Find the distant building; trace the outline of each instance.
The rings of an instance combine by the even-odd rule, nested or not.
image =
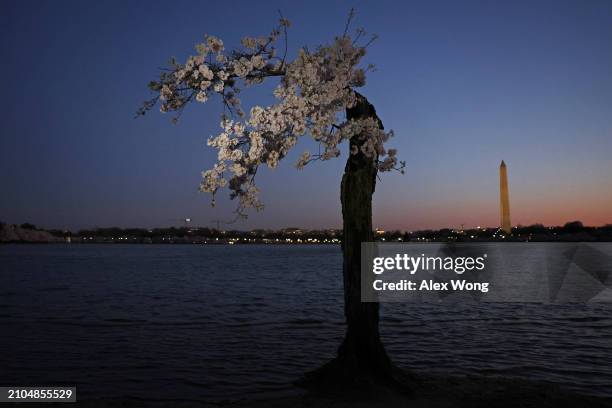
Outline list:
[[[294,227],[288,227],[290,228],[285,228],[279,231],[282,232],[284,234],[289,234],[300,235],[303,233],[302,229]]]
[[[510,208],[509,201],[509,195],[507,173],[507,168],[505,163],[502,159],[499,170],[500,180],[500,229],[509,234],[511,233]]]

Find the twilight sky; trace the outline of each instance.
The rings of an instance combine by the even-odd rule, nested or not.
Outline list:
[[[512,224],[560,224],[576,218],[591,226],[612,223],[612,2],[605,0],[577,1],[428,1],[416,2],[266,1],[94,2],[72,1],[10,1],[0,3],[1,110],[0,133],[0,220],[13,223],[31,222],[46,227],[138,226],[143,227],[178,225],[181,218],[192,217],[194,225],[209,226],[214,219],[231,220],[234,206],[222,193],[215,208],[209,206],[210,197],[197,191],[201,171],[213,164],[215,153],[205,147],[206,137],[218,133],[220,104],[213,101],[187,109],[178,125],[170,124],[170,117],[156,112],[134,120],[134,112],[150,94],[145,86],[173,54],[183,61],[207,32],[223,39],[227,49],[237,45],[242,36],[266,35],[276,22],[278,8],[293,22],[289,37],[292,54],[302,45],[315,46],[342,32],[349,8],[357,8],[355,24],[381,36],[370,48],[364,62],[377,64],[363,92],[374,104],[386,127],[395,130],[396,137],[388,146],[398,148],[400,159],[407,160],[407,174],[382,174],[374,199],[374,225],[381,228],[414,229],[483,225],[494,226],[499,222],[498,165],[503,158],[508,163]],[[298,155],[313,144],[305,139],[275,171],[266,169],[258,179],[266,209],[231,228],[340,227],[339,185],[346,156],[297,171],[293,167]],[[244,107],[272,102],[269,86],[243,90]]]

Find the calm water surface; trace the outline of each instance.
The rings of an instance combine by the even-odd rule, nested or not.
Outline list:
[[[0,245],[0,381],[1,385],[77,385],[79,398],[130,397],[148,399],[221,400],[242,398],[289,389],[291,381],[333,357],[343,334],[340,247],[329,246],[45,245]],[[392,357],[400,365],[431,374],[479,374],[536,379],[554,382],[582,393],[612,396],[612,305],[446,304],[382,304],[382,337]]]

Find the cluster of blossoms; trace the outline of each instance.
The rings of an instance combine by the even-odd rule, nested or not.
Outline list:
[[[172,60],[171,71],[162,73],[160,80],[150,84],[151,89],[159,93],[157,99],[146,102],[142,113],[151,108],[159,99],[161,112],[180,111],[190,101],[206,102],[213,92],[220,96],[226,110],[221,121],[221,133],[209,139],[208,145],[218,150],[218,161],[211,169],[202,173],[201,191],[215,194],[219,188],[229,187],[231,197],[239,200],[238,213],[248,208],[262,208],[254,181],[258,169],[262,164],[274,169],[296,144],[299,137],[309,134],[321,145],[321,152],[315,155],[304,151],[295,167],[300,169],[313,160],[327,160],[340,156],[339,143],[352,139],[350,154],[361,154],[377,162],[379,170],[386,171],[399,168],[395,149],[385,150],[384,144],[394,133],[383,131],[377,119],[341,120],[342,113],[355,105],[360,97],[353,89],[365,85],[365,71],[358,66],[366,50],[364,46],[358,46],[347,34],[337,38],[331,45],[321,46],[314,53],[302,48],[293,62],[286,62],[286,56],[278,57],[275,43],[282,32],[286,32],[289,22],[283,19],[280,24],[268,37],[244,38],[241,42],[243,48],[225,55],[223,41],[208,35],[204,43],[195,45],[198,55],[189,57],[184,65]],[[280,82],[273,92],[278,102],[266,107],[254,106],[246,116],[237,97],[239,81],[247,86],[261,82],[267,77],[280,77]]]

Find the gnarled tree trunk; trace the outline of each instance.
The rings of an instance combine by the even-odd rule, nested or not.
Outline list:
[[[361,303],[361,242],[373,242],[372,209],[372,198],[375,188],[377,173],[377,158],[368,157],[360,151],[356,154],[349,154],[341,184],[341,197],[343,221],[343,239],[342,243],[345,313],[347,328],[345,338],[338,352],[338,361],[348,368],[363,374],[379,377],[386,377],[391,369],[391,363],[386,353],[379,336],[379,303]],[[347,120],[373,118],[377,120],[382,130],[383,126],[373,106],[359,93],[357,104],[346,112]],[[350,141],[351,149],[360,148],[365,137],[356,134]]]
[[[343,386],[361,390],[381,387],[395,387],[407,392],[412,392],[413,378],[392,364],[381,341],[379,333],[379,304],[372,302],[361,302],[361,243],[374,241],[372,222],[372,198],[375,188],[377,173],[377,158],[368,158],[360,151],[356,154],[349,154],[341,184],[341,197],[343,221],[343,239],[342,243],[345,314],[347,327],[345,337],[340,347],[336,358],[314,372],[307,374],[300,384],[306,386],[334,389]],[[358,99],[357,104],[346,111],[347,119],[375,118],[382,130],[383,126],[374,108],[363,95],[357,94]],[[350,147],[360,149],[366,135],[356,135],[351,138]]]

